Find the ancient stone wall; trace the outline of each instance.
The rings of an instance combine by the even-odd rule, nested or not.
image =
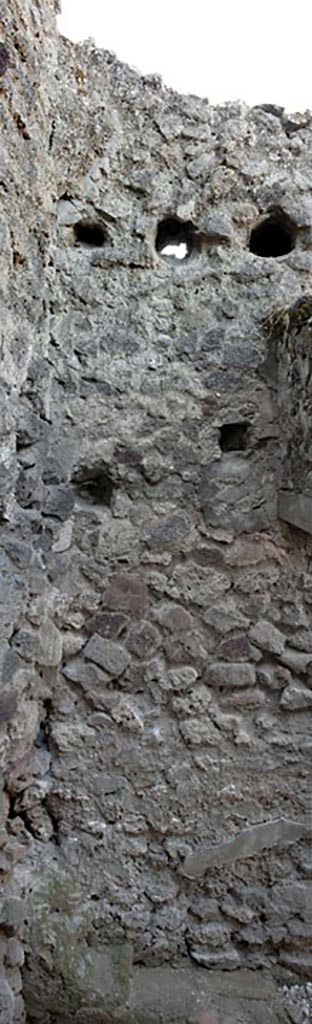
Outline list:
[[[163,1019],[190,1020],[192,1007],[205,1010],[211,970],[265,972],[270,1009],[253,1011],[251,1019],[287,1020],[284,1010],[276,1010],[267,972],[278,982],[310,979],[312,966],[311,823],[312,592],[311,537],[282,507],[285,496],[306,490],[294,450],[300,422],[300,453],[311,463],[308,398],[302,411],[289,416],[297,385],[296,372],[289,371],[290,334],[295,346],[295,363],[306,366],[311,335],[311,116],[286,116],[280,108],[231,104],[214,109],[203,99],[179,96],[163,87],[157,76],[142,77],[90,43],[78,48],[56,37],[52,3],[25,2],[2,14],[1,93],[4,120],[1,180],[2,397],[1,518],[3,681],[0,709],[2,726],[4,903],[2,911],[3,1003],[9,1024],[23,1020],[20,969],[25,954],[24,993],[30,1022],[156,1020],[164,991]],[[169,244],[184,246],[185,259],[166,255]]]
[[[15,866],[26,850],[21,831],[14,827],[9,779],[12,771],[26,780],[35,766],[34,738],[38,730],[40,696],[31,667],[16,657],[12,647],[12,638],[18,621],[24,621],[33,581],[42,575],[41,557],[33,543],[32,526],[20,518],[19,503],[16,499],[19,451],[27,441],[34,443],[41,412],[35,402],[24,434],[23,419],[23,402],[32,402],[26,397],[31,388],[31,379],[39,381],[38,366],[47,351],[48,333],[48,242],[52,209],[51,178],[49,174],[49,140],[51,129],[51,90],[47,87],[54,71],[55,39],[55,5],[48,0],[38,3],[25,0],[0,2],[0,264],[0,337],[1,363],[0,378],[0,654],[1,676],[0,714],[1,727],[1,878],[3,882],[0,928],[1,979],[0,986],[0,1024],[23,1020],[24,1012],[21,971],[25,954],[21,941],[25,908],[20,896],[20,888],[14,877]],[[16,670],[24,664],[27,671],[16,675]],[[32,423],[34,433],[27,435]]]

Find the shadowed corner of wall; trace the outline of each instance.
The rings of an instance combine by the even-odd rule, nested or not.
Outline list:
[[[303,295],[287,309],[278,311],[272,322],[272,336],[276,338],[277,358],[278,402],[280,415],[281,435],[285,448],[285,457],[282,477],[278,500],[279,517],[290,525],[312,535],[312,295]]]

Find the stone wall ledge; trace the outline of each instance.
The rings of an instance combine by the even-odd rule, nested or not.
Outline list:
[[[232,839],[211,847],[202,847],[192,854],[187,856],[180,870],[181,874],[189,878],[200,878],[211,868],[232,863],[238,859],[243,859],[259,855],[266,849],[294,843],[304,836],[312,832],[312,818],[303,822],[290,820],[282,817],[263,823],[257,824],[241,832]]]
[[[280,491],[278,498],[278,514],[281,519],[303,531],[312,534],[312,497],[304,492],[300,493],[289,491]]]

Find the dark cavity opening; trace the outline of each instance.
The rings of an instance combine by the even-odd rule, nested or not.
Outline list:
[[[248,437],[248,432],[250,425],[246,420],[242,422],[230,423],[222,425],[219,432],[219,441],[220,447],[223,452],[236,451],[241,451],[246,449]]]
[[[109,507],[111,503],[113,492],[113,481],[107,467],[97,465],[92,467],[82,466],[73,476],[72,481],[76,495],[85,502],[92,505],[97,505]]]
[[[9,801],[8,820],[13,820],[18,816],[18,812],[16,809],[16,796],[11,794],[9,796]]]
[[[295,242],[294,231],[286,216],[272,213],[260,223],[253,228],[250,235],[249,248],[251,252],[260,257],[269,258],[267,257],[276,258],[288,254],[294,247]]]
[[[9,55],[7,50],[3,43],[0,43],[0,76],[4,75],[8,67],[9,63]]]
[[[156,250],[161,256],[174,258],[179,260],[184,259],[190,255],[194,247],[195,235],[195,229],[191,222],[183,222],[173,217],[165,219],[159,223],[156,236]]]
[[[104,229],[100,224],[89,222],[80,221],[74,225],[74,236],[76,242],[82,245],[92,247],[102,247],[106,240],[106,235]]]

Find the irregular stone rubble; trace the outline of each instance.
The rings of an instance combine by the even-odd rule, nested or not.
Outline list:
[[[2,872],[0,1024],[20,1024],[24,1019],[41,1024],[164,1019],[203,1024],[273,1020],[304,1024],[310,1018],[312,954],[311,761],[312,650],[311,401],[311,114],[287,115],[278,107],[231,104],[212,109],[207,100],[175,95],[155,76],[141,76],[89,42],[78,48],[56,35],[54,0],[0,0],[1,210],[1,426],[0,449],[1,761],[3,782],[0,867]],[[184,244],[186,259],[167,257],[162,247]]]

